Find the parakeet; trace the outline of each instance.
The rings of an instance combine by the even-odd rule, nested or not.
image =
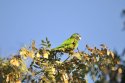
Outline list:
[[[66,40],[59,46],[51,50],[62,52],[69,53],[70,52],[74,52],[72,51],[78,47],[78,43],[80,39],[81,41],[81,36],[77,33],[75,33],[71,35],[71,37]]]

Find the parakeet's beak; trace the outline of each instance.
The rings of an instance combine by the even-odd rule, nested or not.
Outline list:
[[[81,37],[79,37],[79,40],[81,40]]]

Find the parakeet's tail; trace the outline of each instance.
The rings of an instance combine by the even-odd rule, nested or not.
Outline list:
[[[58,47],[51,49],[51,51],[60,52],[64,52],[64,48]]]

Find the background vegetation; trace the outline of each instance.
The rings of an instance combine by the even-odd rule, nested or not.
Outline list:
[[[17,55],[14,55],[10,58],[4,59],[0,59],[0,82],[3,83],[50,83],[87,83],[88,81],[88,77],[89,75],[92,79],[94,83],[125,83],[125,66],[123,65],[125,62],[122,58],[123,57],[122,55],[118,55],[116,51],[111,51],[108,47],[103,44],[100,45],[100,47],[91,47],[87,45],[86,44],[85,50],[80,50],[78,49],[74,51],[72,55],[68,53],[62,52],[52,51],[51,48],[51,44],[47,37],[46,39],[41,41],[41,46],[40,48],[36,47],[35,42],[33,40],[31,45],[26,47],[22,47]],[[63,56],[67,57],[66,59],[62,58]]]

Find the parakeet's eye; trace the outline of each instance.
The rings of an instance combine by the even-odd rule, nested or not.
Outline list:
[[[79,40],[81,40],[81,36],[77,33],[76,33]]]
[[[77,37],[78,40],[81,40],[81,36],[79,34]]]

